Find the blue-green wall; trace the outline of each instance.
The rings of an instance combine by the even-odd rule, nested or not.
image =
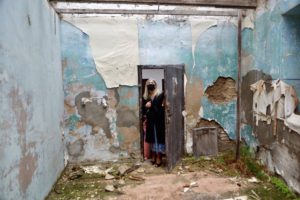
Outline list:
[[[144,19],[139,19],[137,23],[138,28],[139,60],[139,64],[146,65],[185,64],[185,69],[187,77],[187,84],[196,85],[196,90],[190,90],[186,91],[191,97],[190,101],[188,96],[186,99],[186,107],[198,107],[196,111],[193,110],[197,115],[188,114],[194,122],[199,120],[198,112],[201,105],[204,109],[204,118],[217,121],[222,126],[232,139],[235,138],[235,132],[236,100],[221,105],[210,102],[204,95],[205,89],[216,81],[218,77],[230,77],[236,80],[237,72],[237,29],[234,24],[223,18],[215,19],[215,25],[207,29],[197,37],[193,56],[192,26],[189,19],[184,20],[175,18],[153,19]],[[73,101],[80,92],[93,90],[99,92],[104,95],[109,93],[112,89],[106,89],[103,79],[96,69],[91,53],[88,36],[72,25],[62,20],[61,26],[62,44],[62,52],[64,72],[65,103],[72,108],[66,110],[65,120],[67,125],[66,130],[66,135],[70,143],[74,142],[72,134],[77,132],[82,137],[90,137],[88,132],[92,129],[87,127],[88,131],[82,132],[82,124],[79,125],[83,118],[76,110],[76,106]],[[117,95],[117,100],[118,104],[115,109],[117,113],[116,120],[116,124],[109,124],[110,127],[116,127],[120,144],[125,141],[123,131],[128,130],[125,128],[120,128],[120,126],[134,127],[139,131],[138,116],[138,91],[137,87],[128,87],[122,86],[117,89],[113,89],[113,93]],[[124,109],[131,115],[130,119],[125,121],[120,118],[127,117],[123,113]],[[133,149],[138,149],[137,142],[134,138]],[[186,123],[190,125],[187,131],[191,131],[195,124]],[[127,151],[128,145],[121,150]],[[89,156],[85,155],[82,159]]]
[[[29,0],[0,0],[0,7],[0,96],[0,200],[37,200],[44,199],[49,192],[64,168],[64,148],[62,134],[63,123],[64,101],[61,66],[60,43],[60,25],[58,16],[46,0],[33,1]]]

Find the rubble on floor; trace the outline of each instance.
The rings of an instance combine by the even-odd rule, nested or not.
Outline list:
[[[158,168],[153,166],[150,161],[141,162],[137,159],[131,159],[114,162],[95,163],[91,164],[71,165],[67,166],[63,174],[54,187],[47,200],[82,199],[89,199],[93,200],[100,199],[106,199],[111,200],[116,199],[120,200],[135,199],[181,199],[185,200],[200,199],[220,199],[241,200],[248,199],[263,200],[266,195],[272,193],[272,199],[288,199],[273,186],[269,179],[266,173],[254,163],[249,163],[250,161],[245,159],[238,162],[233,162],[234,158],[233,152],[222,154],[215,157],[202,157],[198,158],[190,157],[185,157],[172,172],[167,173],[164,166]],[[264,176],[259,176],[260,172]],[[247,169],[252,167],[254,169]]]

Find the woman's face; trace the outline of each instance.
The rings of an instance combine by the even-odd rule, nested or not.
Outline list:
[[[155,90],[156,86],[156,84],[154,80],[149,80],[148,84],[147,85],[148,90],[151,91]]]

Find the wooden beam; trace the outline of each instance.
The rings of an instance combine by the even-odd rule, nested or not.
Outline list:
[[[237,11],[202,11],[182,10],[159,10],[161,11],[153,10],[132,10],[112,9],[61,9],[57,8],[56,11],[57,12],[61,14],[130,14],[161,15],[177,15],[198,16],[237,16]]]
[[[224,7],[245,8],[256,8],[257,4],[257,0],[48,0],[51,2],[67,2],[88,3],[119,3],[140,4],[152,4],[173,5],[180,5],[199,6],[207,6]]]

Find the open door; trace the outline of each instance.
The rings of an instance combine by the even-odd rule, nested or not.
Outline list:
[[[172,170],[176,165],[176,164],[181,158],[184,152],[184,119],[182,113],[184,109],[184,65],[171,65],[169,66],[165,66],[164,71],[165,80],[164,84],[165,92],[165,98],[166,102],[165,105],[166,139],[167,171]]]
[[[139,117],[140,115],[139,119],[140,135],[140,139],[141,155],[144,160],[144,150],[143,152],[144,146],[144,134],[143,130],[142,113],[142,108],[141,110],[142,106],[142,70],[143,66],[139,65],[138,66],[138,80],[139,96]]]

